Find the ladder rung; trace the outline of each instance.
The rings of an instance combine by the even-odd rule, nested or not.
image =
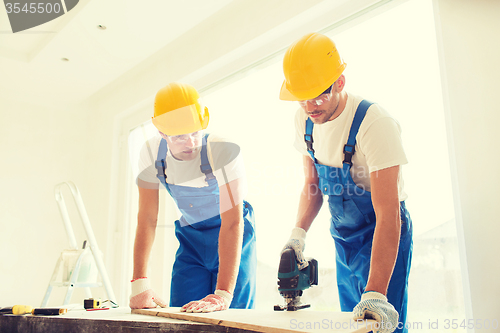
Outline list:
[[[83,287],[91,287],[89,288],[97,287],[101,287],[102,285],[102,283],[74,283],[73,286],[74,287],[78,288]],[[51,281],[50,286],[55,287],[68,287],[72,284],[69,282],[52,282]]]

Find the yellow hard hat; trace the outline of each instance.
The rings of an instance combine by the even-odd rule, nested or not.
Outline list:
[[[346,66],[346,64],[342,59],[333,41],[326,36],[316,33],[309,33],[295,42],[287,49],[283,62],[283,69],[285,77],[280,93],[280,99],[284,100],[295,101],[306,100],[316,98],[330,86],[340,77]]]
[[[199,101],[199,95],[195,88],[187,84],[174,82],[169,84],[158,91],[155,98],[154,109],[154,116],[152,119],[154,126],[161,132],[170,136],[186,134],[196,132],[204,129],[208,126],[209,118],[209,113],[207,108],[202,106]]]

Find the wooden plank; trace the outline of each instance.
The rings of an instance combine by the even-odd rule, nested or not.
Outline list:
[[[259,332],[282,333],[301,332],[323,332],[327,331],[337,333],[365,333],[370,331],[374,321],[368,320],[360,322],[356,322],[352,320],[352,313],[348,312],[328,312],[312,311],[309,309],[305,309],[297,311],[273,311],[232,309],[209,313],[190,313],[180,312],[179,308],[170,308],[140,309],[131,310],[133,314],[138,314],[165,317],[170,318],[204,323],[254,331]]]

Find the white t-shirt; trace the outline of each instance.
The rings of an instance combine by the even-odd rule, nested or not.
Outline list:
[[[402,145],[400,124],[380,105],[374,104],[369,108],[356,136],[355,153],[352,159],[351,175],[356,185],[371,192],[370,179],[370,173],[379,170],[398,165],[403,165],[408,162]],[[346,105],[342,113],[335,119],[322,124],[315,124],[313,130],[313,147],[317,161],[321,164],[341,168],[344,157],[343,150],[348,138],[353,119],[358,106],[363,99],[359,96],[348,94]],[[308,117],[301,107],[296,113],[295,122],[296,134],[294,147],[303,154],[309,156],[304,138],[305,130],[305,123]],[[401,167],[398,178],[399,196],[401,202],[408,197],[404,191],[404,186]]]
[[[218,183],[219,187],[232,181],[239,178],[244,179],[245,175],[244,163],[240,151],[239,146],[229,141],[212,134],[208,136],[207,145],[207,155],[214,175]],[[168,150],[166,161],[167,166],[166,171],[167,183],[175,185],[179,185],[199,188],[209,186],[205,179],[206,175],[200,170],[201,160],[201,152],[195,159],[188,161],[181,161],[174,158]],[[138,177],[142,182],[138,183],[139,186],[144,188],[157,189],[161,183],[157,177],[157,170],[154,163],[157,159],[161,136],[157,135],[144,144],[141,150],[139,160],[139,173]]]

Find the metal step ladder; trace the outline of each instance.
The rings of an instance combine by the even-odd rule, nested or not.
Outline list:
[[[116,304],[116,299],[106,270],[102,258],[102,254],[98,247],[82,198],[78,189],[74,183],[68,181],[59,184],[55,186],[55,198],[58,204],[59,208],[70,244],[70,248],[62,252],[57,262],[52,276],[42,302],[41,307],[46,307],[51,293],[54,287],[66,287],[67,290],[63,305],[68,305],[75,288],[83,288],[87,299],[92,297],[90,288],[104,286],[109,300]],[[84,227],[89,246],[87,246],[87,241],[85,241],[81,250],[78,246],[61,189],[64,185],[68,186],[71,192]],[[97,281],[97,270],[101,277],[102,283]]]

